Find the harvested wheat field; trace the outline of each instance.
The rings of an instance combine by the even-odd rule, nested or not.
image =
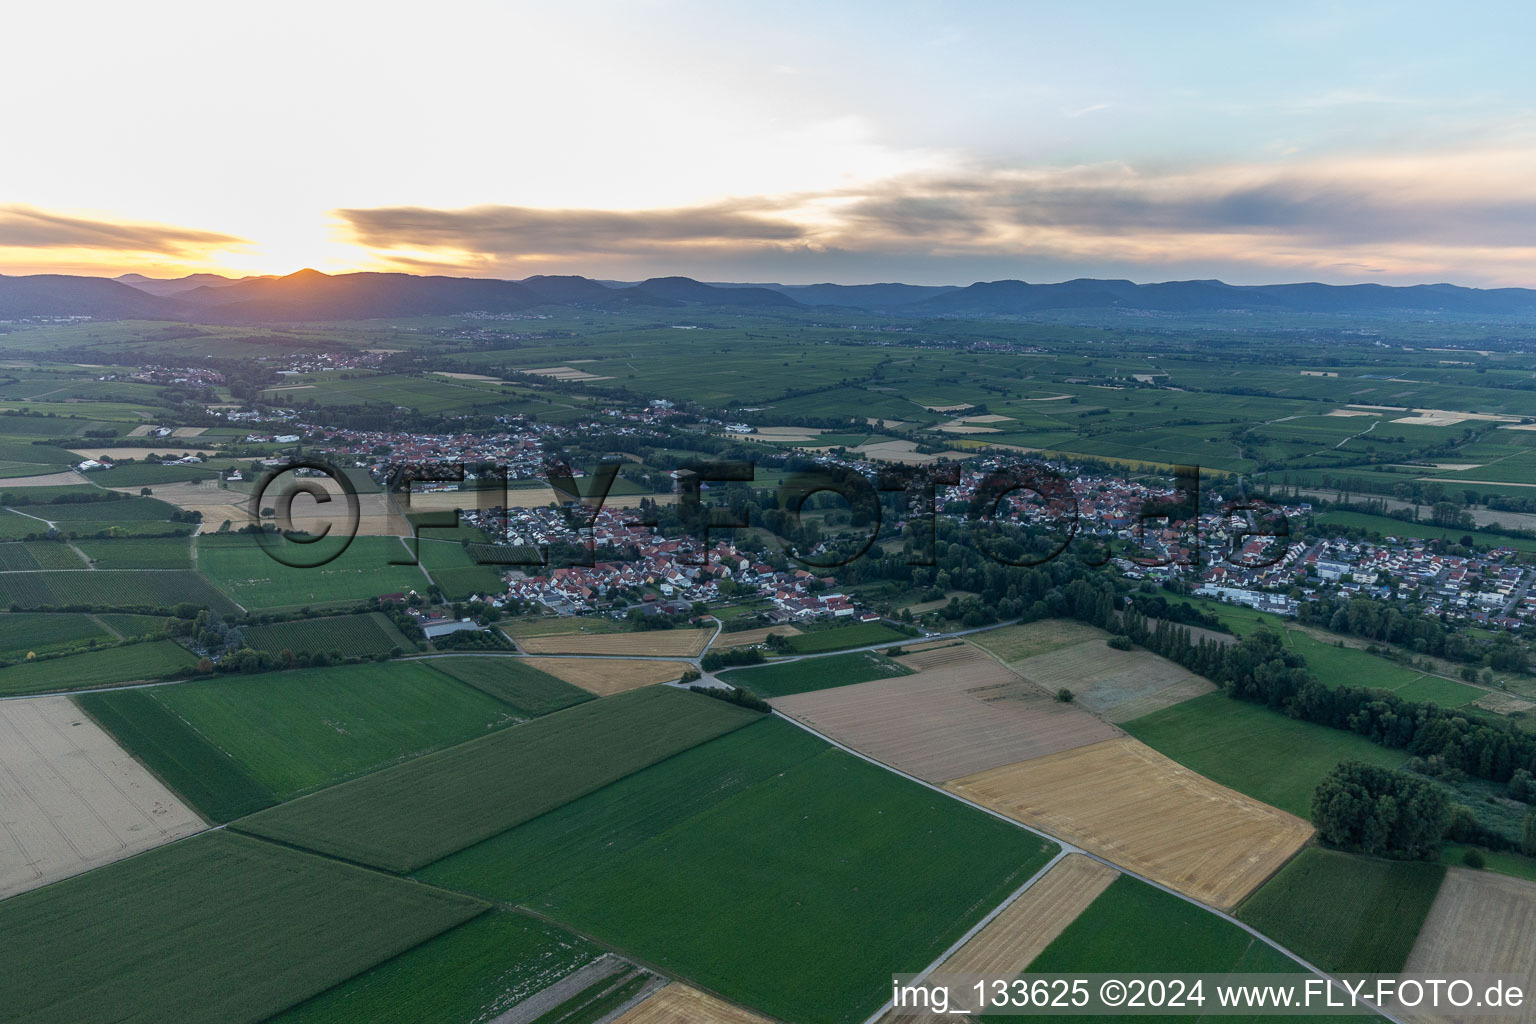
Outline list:
[[[1109,634],[1095,627],[1069,619],[1049,619],[1020,625],[1009,626],[972,635],[969,640],[1007,665],[1066,647],[1096,639],[1102,642],[1108,638]]]
[[[875,759],[930,782],[940,782],[1122,735],[1119,730],[1078,707],[1063,703],[967,646],[934,650],[903,657],[900,663],[919,669],[925,660],[954,659],[948,663],[909,675],[777,698],[769,701],[777,710]]]
[[[21,477],[12,477],[4,480],[4,488],[9,489],[17,488],[63,486],[83,484],[90,482],[85,477],[73,470]]]
[[[1133,739],[1122,737],[987,771],[948,784],[951,791],[1080,846],[1210,905],[1229,910],[1288,860],[1312,836],[1312,827],[1302,820],[1212,782]]]
[[[1404,968],[1404,973],[1448,977],[1472,974],[1494,974],[1525,979],[1526,987],[1536,978],[1536,883],[1490,872],[1453,868],[1448,871]],[[1536,1001],[1527,1000],[1519,1016],[1499,1017],[1503,1020],[1536,1021]],[[1399,1011],[1411,1021],[1432,1021],[1453,1019],[1419,1012]]]
[[[1070,688],[1077,704],[1114,722],[1125,721],[1215,690],[1216,686],[1171,661],[1143,649],[1123,651],[1108,647],[1102,640],[1094,639],[1009,664],[1012,669],[1050,693]]]
[[[785,636],[799,635],[802,631],[793,625],[778,625],[757,629],[726,633],[722,632],[718,639],[713,645],[714,650],[723,650],[745,647],[763,643],[772,635]]]
[[[679,657],[688,658],[700,656],[714,633],[713,629],[672,629],[627,633],[551,635],[519,639],[517,644],[530,654],[582,654],[645,657]]]
[[[991,661],[986,655],[971,645],[961,642],[947,641],[941,644],[929,646],[917,650],[907,649],[907,653],[901,657],[901,662],[908,667],[920,671],[974,664],[984,664]]]
[[[0,899],[142,851],[204,829],[203,821],[126,753],[67,697],[49,697],[0,702]]]
[[[934,969],[934,975],[972,975],[1009,980],[1023,973],[1030,963],[1107,888],[1120,872],[1091,858],[1076,853],[1067,854],[953,954]],[[897,1013],[893,1010],[882,1016],[880,1024],[935,1024],[939,1021],[956,1019],[954,1014]],[[975,1020],[970,1015],[961,1020]]]
[[[580,658],[541,658],[527,660],[529,665],[599,696],[607,696],[646,686],[678,680],[690,666],[684,662],[672,662],[660,660],[639,660]]]
[[[1009,978],[1021,973],[1121,872],[1082,854],[1068,854],[939,967],[940,974],[983,974],[989,977]]]
[[[671,983],[617,1019],[613,1024],[767,1024],[766,1019],[748,1010],[725,1002],[682,983]]]

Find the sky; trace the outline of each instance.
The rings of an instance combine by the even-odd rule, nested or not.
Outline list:
[[[1355,3],[747,3],[646,0],[609,4],[319,2],[259,5],[61,3],[14,6],[6,15],[8,48],[0,67],[0,273],[229,275],[378,270],[512,278],[545,272],[627,280],[675,274],[717,281],[965,284],[1003,278],[1361,282],[1536,286],[1536,77],[1528,69],[1536,6]]]

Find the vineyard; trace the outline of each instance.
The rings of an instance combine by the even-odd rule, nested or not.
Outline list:
[[[363,615],[349,615],[310,619],[248,627],[242,631],[246,644],[252,649],[278,655],[285,649],[295,654],[338,653],[344,657],[368,657],[389,653],[396,648],[406,651],[413,651],[416,645],[402,634],[384,614],[375,612]]]

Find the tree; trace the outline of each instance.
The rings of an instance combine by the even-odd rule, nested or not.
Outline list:
[[[1536,856],[1536,810],[1527,814],[1523,830],[1521,844],[1521,852],[1529,856]]]
[[[1055,699],[1060,702],[1067,703],[1073,702],[1075,695],[1070,689],[1063,687],[1057,691]]]
[[[1312,801],[1312,820],[1324,842],[1339,848],[1373,855],[1420,859],[1433,858],[1450,821],[1449,808],[1445,796],[1426,779],[1359,761],[1345,761],[1336,766],[1318,785]]]

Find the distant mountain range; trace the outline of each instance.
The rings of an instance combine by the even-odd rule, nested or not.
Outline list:
[[[637,283],[602,282],[578,276],[537,276],[518,281],[379,273],[330,275],[304,269],[288,276],[231,279],[205,273],[168,281],[130,274],[114,279],[52,275],[0,277],[0,319],[54,316],[230,322],[336,321],[471,312],[507,313],[554,305],[604,309],[735,308],[768,311],[835,307],[918,316],[1027,315],[1053,311],[1147,311],[1165,313],[1257,312],[1430,315],[1536,315],[1536,289],[1476,289],[1444,284],[1409,286],[1300,284],[1236,286],[1213,280],[1138,284],[1125,280],[1078,279],[1051,285],[1008,280],[949,287],[919,286],[896,283],[863,285],[805,285],[704,283],[685,277],[654,278]]]

